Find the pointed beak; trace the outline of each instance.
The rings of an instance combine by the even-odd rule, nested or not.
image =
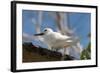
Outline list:
[[[38,34],[34,34],[34,36],[40,36],[44,35],[44,33],[40,33]]]

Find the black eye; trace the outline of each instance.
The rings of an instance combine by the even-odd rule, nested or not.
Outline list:
[[[43,31],[48,31],[46,29]]]

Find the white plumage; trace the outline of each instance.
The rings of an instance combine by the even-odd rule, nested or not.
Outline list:
[[[42,43],[43,41],[46,45],[47,43],[48,48],[51,49],[59,49],[67,47],[71,45],[74,45],[77,41],[71,37],[66,35],[62,35],[62,34],[58,32],[54,32],[53,30],[49,28],[45,28],[43,32],[44,33],[35,34],[35,36],[41,36],[42,38]]]

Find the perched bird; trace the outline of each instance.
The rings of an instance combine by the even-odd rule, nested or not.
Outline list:
[[[34,34],[34,36],[41,36],[42,38],[42,42],[46,44],[47,44],[48,48],[52,50],[52,49],[54,50],[63,49],[61,48],[67,49],[65,48],[71,45],[74,45],[77,41],[77,40],[70,36],[64,35],[62,35],[62,34],[58,32],[54,32],[51,28],[45,28],[43,32],[42,33]],[[62,54],[65,55],[65,54],[66,53]],[[64,51],[65,53],[65,50]]]

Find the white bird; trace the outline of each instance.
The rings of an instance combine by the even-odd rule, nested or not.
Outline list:
[[[54,49],[52,50],[57,49],[55,50],[59,49],[64,48],[64,49],[69,46],[72,45],[73,45],[78,41],[76,40],[72,37],[71,36],[63,35],[62,34],[58,32],[54,32],[51,28],[45,28],[43,32],[42,33],[34,34],[34,36],[41,36],[42,38],[42,42],[46,44],[47,44],[47,45],[49,49]],[[65,56],[65,53],[64,54]]]

